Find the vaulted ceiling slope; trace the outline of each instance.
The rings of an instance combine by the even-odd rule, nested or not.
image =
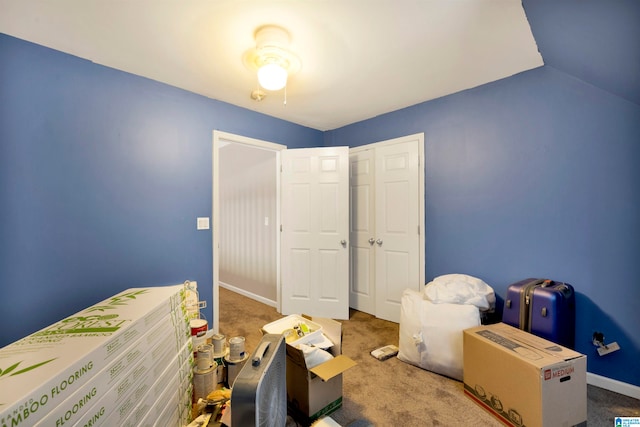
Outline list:
[[[534,36],[543,57],[545,64],[574,76],[595,86],[640,105],[640,1],[636,0],[524,0],[523,5]]]
[[[110,67],[156,80],[215,99],[316,129],[329,130],[514,75],[547,64],[625,98],[640,104],[638,45],[638,0],[523,0],[443,0],[326,0],[318,1],[282,0],[191,0],[187,2],[164,0],[139,0],[120,2],[109,0],[0,0],[0,32],[84,58]],[[271,92],[259,103],[249,96],[257,84],[256,74],[242,63],[242,53],[255,45],[254,31],[263,24],[278,24],[291,32],[291,47],[303,61],[300,71],[290,77],[286,91]]]

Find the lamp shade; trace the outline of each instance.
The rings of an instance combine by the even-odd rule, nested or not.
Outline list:
[[[288,75],[287,70],[278,64],[274,63],[269,63],[262,66],[258,69],[258,79],[259,83],[264,89],[272,91],[280,90],[285,87]]]

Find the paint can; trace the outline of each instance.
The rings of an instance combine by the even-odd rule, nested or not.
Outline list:
[[[227,384],[229,388],[232,388],[234,382],[237,376],[247,360],[248,360],[249,356],[245,355],[242,359],[238,360],[233,360],[228,356],[224,356],[224,361],[227,366]]]
[[[211,337],[213,346],[213,351],[214,355],[224,355],[225,351],[226,343],[225,335],[221,334],[215,334]]]
[[[214,363],[215,365],[213,354],[213,345],[209,344],[202,344],[197,348],[196,355],[196,361],[195,359],[197,369],[202,371],[214,367]]]
[[[214,358],[214,363],[216,364],[217,368],[217,378],[216,380],[218,384],[223,383],[221,384],[226,384],[227,382],[227,376],[228,372],[227,365],[224,359],[224,356],[222,356]]]
[[[207,332],[208,328],[208,323],[206,319],[197,318],[195,319],[190,319],[191,336],[198,336],[203,335]]]
[[[241,360],[245,357],[245,338],[240,336],[236,336],[238,337],[233,337],[229,339],[229,360],[233,362]]]
[[[202,345],[207,343],[208,323],[206,319],[199,318],[195,318],[190,320],[190,324],[192,343],[194,351],[194,357],[197,357],[197,349]]]
[[[227,366],[224,360],[224,356],[228,354],[228,349],[226,340],[225,335],[221,334],[214,334],[211,338],[212,343],[213,347],[213,356],[214,360],[217,364],[217,383],[226,383],[227,379]]]
[[[215,366],[207,369],[201,370],[197,368],[194,368],[193,383],[194,387],[193,396],[193,401],[197,402],[200,398],[205,399],[209,393],[210,393],[214,390],[216,386],[217,370]]]

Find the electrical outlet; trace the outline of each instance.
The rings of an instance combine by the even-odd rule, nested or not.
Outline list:
[[[599,346],[597,350],[599,355],[602,356],[611,353],[615,351],[620,350],[620,347],[617,342],[613,342],[613,343],[608,344],[605,346]]]

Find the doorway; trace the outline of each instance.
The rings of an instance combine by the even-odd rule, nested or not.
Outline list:
[[[281,310],[278,301],[280,277],[280,246],[277,227],[280,222],[280,174],[278,168],[280,161],[280,152],[287,146],[218,131],[213,131],[212,175],[213,185],[212,215],[213,275],[213,310],[212,329],[217,332],[219,327],[219,285]]]
[[[413,216],[417,218],[415,228],[398,216],[390,216],[388,222],[393,226],[385,236],[373,234],[366,239],[369,249],[379,247],[378,252],[389,256],[380,261],[366,262],[359,247],[368,247],[364,245],[354,247],[354,238],[353,229],[348,238],[352,258],[357,258],[356,263],[351,266],[351,276],[348,300],[355,293],[361,296],[368,292],[381,296],[386,294],[385,309],[376,308],[376,316],[399,323],[399,305],[401,291],[407,287],[419,289],[425,280],[424,191],[424,137],[422,133],[410,136],[350,149],[351,153],[363,153],[367,151],[391,154],[386,159],[382,156],[375,160],[396,169],[405,162],[413,163],[417,176],[414,190],[401,190],[397,179],[377,185],[392,188],[388,195],[395,196],[404,196],[404,200],[410,200],[414,202],[410,210]],[[238,144],[272,152],[275,157],[277,166],[281,164],[282,151],[286,146],[217,131],[213,131],[213,189],[212,212],[213,240],[213,330],[217,332],[219,327],[219,296],[221,243],[220,186],[220,149],[227,144]],[[418,243],[411,260],[407,265],[411,272],[403,277],[399,276],[400,269],[378,271],[385,266],[392,265],[402,258],[409,259],[398,250],[393,250],[392,244],[398,237],[398,231],[404,227],[407,231],[411,229],[415,230],[414,236]],[[369,278],[392,276],[391,286],[365,289],[364,282],[354,282],[354,272],[361,272],[370,267],[378,265]],[[282,312],[281,289],[281,254],[280,239],[276,239],[276,302],[270,301],[270,305],[275,306],[278,312]],[[277,200],[281,200],[281,173],[275,166]],[[359,203],[353,204],[353,192],[351,196],[351,218],[362,213]],[[276,203],[276,215],[273,224],[282,224],[281,217],[280,203]],[[345,304],[362,311],[371,312],[366,308],[360,306],[356,299]],[[403,144],[413,147],[411,152],[399,153],[394,151]],[[271,224],[271,219],[262,215],[257,218]],[[387,199],[384,204],[391,206],[398,201]],[[350,169],[350,181],[353,177],[354,169]],[[392,250],[382,250],[383,246]],[[391,314],[383,313],[387,309]]]

